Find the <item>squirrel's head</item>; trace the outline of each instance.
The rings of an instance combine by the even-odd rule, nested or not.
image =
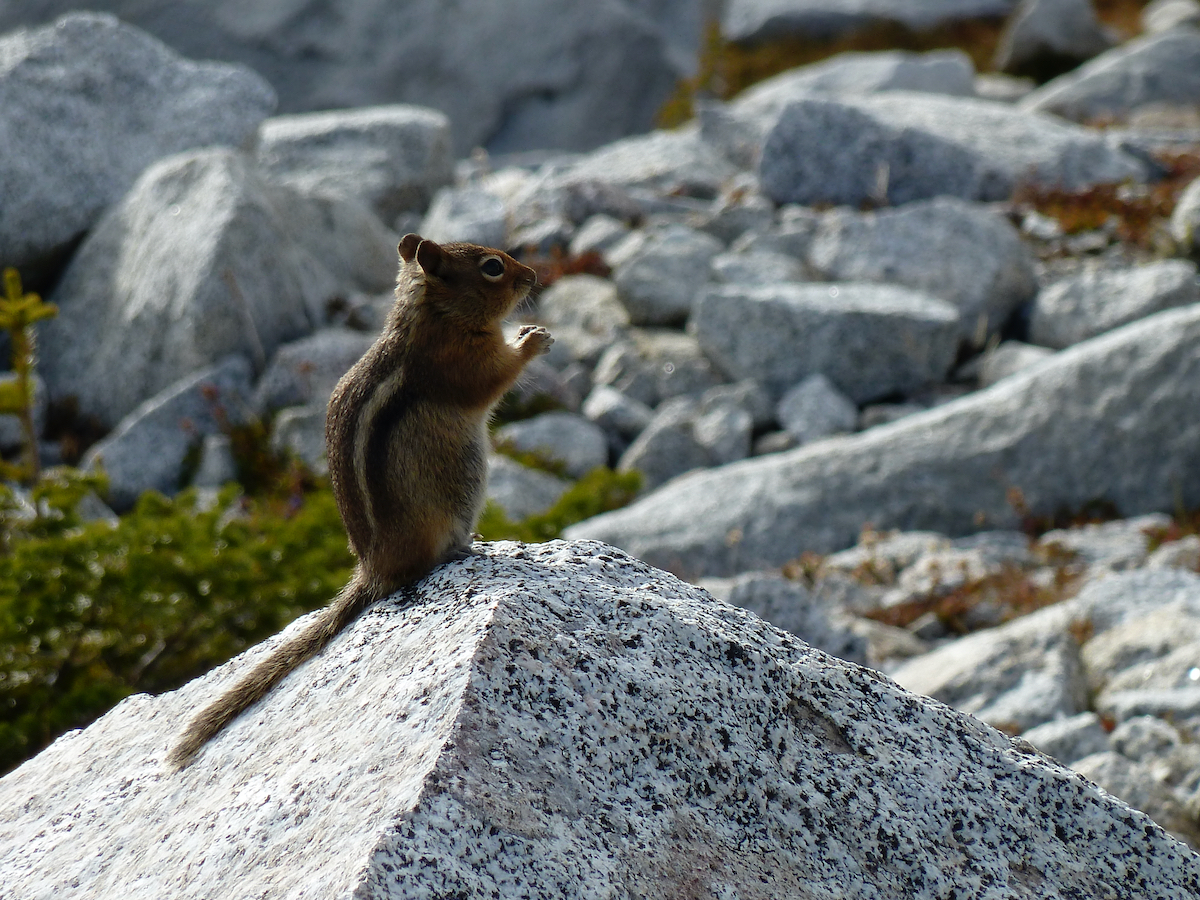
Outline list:
[[[412,275],[420,275],[424,285],[421,302],[430,306],[441,314],[478,326],[495,325],[507,316],[528,294],[537,281],[536,272],[500,250],[467,243],[437,243],[410,232],[399,243],[402,279],[406,269]]]

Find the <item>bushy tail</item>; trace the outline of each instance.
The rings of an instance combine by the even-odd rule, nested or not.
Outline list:
[[[177,770],[187,766],[202,747],[236,717],[263,697],[301,663],[318,653],[377,598],[374,590],[357,569],[350,581],[331,603],[301,631],[278,646],[233,687],[198,713],[192,720],[168,758],[169,765]]]

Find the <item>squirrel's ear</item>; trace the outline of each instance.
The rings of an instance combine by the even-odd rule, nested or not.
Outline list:
[[[398,246],[398,251],[401,258],[406,262],[412,261],[418,247],[422,240],[420,235],[413,233],[409,233],[403,237]]]
[[[423,239],[417,244],[415,256],[419,265],[426,274],[437,276],[444,263],[444,253],[439,244],[427,239]]]

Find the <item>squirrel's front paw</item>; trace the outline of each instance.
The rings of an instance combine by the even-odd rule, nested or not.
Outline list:
[[[531,357],[546,353],[555,340],[544,327],[537,325],[524,325],[519,329],[515,346],[519,350]]]

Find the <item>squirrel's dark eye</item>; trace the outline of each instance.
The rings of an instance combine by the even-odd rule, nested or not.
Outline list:
[[[498,257],[492,256],[485,259],[480,266],[480,270],[484,276],[492,279],[500,277],[504,274],[504,264]]]

